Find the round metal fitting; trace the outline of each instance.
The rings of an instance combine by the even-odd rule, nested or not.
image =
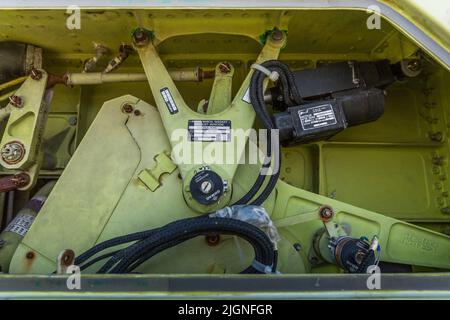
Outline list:
[[[325,222],[331,220],[334,214],[334,212],[332,208],[328,206],[322,206],[319,211],[320,219]]]
[[[194,199],[199,203],[205,205],[209,205],[213,204],[217,202],[224,192],[223,180],[216,172],[207,169],[198,171],[193,177],[190,182],[190,191]]]
[[[208,245],[211,246],[215,246],[219,244],[221,239],[219,234],[213,234],[205,236],[205,240]]]
[[[42,79],[43,74],[41,73],[43,72],[35,68],[34,68],[30,71],[30,75],[32,79],[37,81],[41,79]]]
[[[224,62],[219,64],[219,68],[220,72],[226,74],[231,72],[231,66],[228,62]]]
[[[125,103],[122,107],[122,111],[125,113],[129,113],[133,112],[134,109],[132,105],[127,103],[126,105]]]
[[[15,107],[19,108],[23,107],[24,101],[21,97],[16,95],[13,95],[9,97],[10,103]]]
[[[280,30],[274,30],[271,35],[272,39],[272,40],[277,41],[279,41],[283,39],[283,32]]]
[[[25,154],[25,148],[23,144],[17,141],[13,141],[5,144],[0,151],[0,154],[3,160],[4,161],[9,164],[15,164],[19,162],[24,158]]]
[[[145,45],[149,40],[149,35],[147,31],[141,28],[137,28],[133,33],[133,39],[135,44],[138,45]]]
[[[27,173],[23,172],[13,176],[12,179],[11,179],[16,186],[18,188],[22,188],[26,186],[30,183],[31,179],[29,175]]]
[[[400,63],[402,73],[407,77],[415,77],[419,75],[421,73],[422,69],[422,65],[421,61],[417,59],[412,59],[414,60],[402,60]]]

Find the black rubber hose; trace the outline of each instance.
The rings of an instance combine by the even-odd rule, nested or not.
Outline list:
[[[114,251],[104,254],[93,259],[81,266],[80,267],[80,271],[82,271],[86,269],[92,265],[100,261],[110,257],[118,253],[121,250],[118,250]]]
[[[158,228],[150,230],[143,231],[125,235],[110,239],[96,245],[90,249],[86,251],[77,257],[76,258],[74,263],[78,266],[96,254],[108,248],[123,244],[140,240],[146,238],[160,229]],[[188,218],[191,219],[196,219],[194,218]],[[172,223],[176,223],[176,221]]]
[[[136,243],[122,250],[108,261],[97,273],[103,273],[107,272],[118,273],[130,272],[141,264],[160,252],[180,243],[198,236],[213,233],[236,235],[244,239],[250,243],[254,249],[255,255],[255,260],[264,265],[272,266],[274,261],[274,253],[273,244],[264,232],[258,228],[248,223],[236,219],[224,218],[199,217],[192,219],[184,219],[158,229],[158,231],[147,238]],[[259,271],[250,266],[242,272],[249,273],[259,273]]]
[[[271,130],[276,128],[266,107],[264,100],[264,93],[263,86],[266,75],[259,70],[255,70],[252,76],[250,84],[250,98],[256,114],[268,131],[268,157],[272,157],[271,150]],[[271,71],[276,71],[279,75],[279,84],[282,88],[282,91],[288,104],[300,104],[302,99],[298,92],[293,75],[288,66],[281,62],[276,60],[269,60],[261,64]],[[277,173],[271,175],[265,188],[256,199],[251,202],[252,205],[261,205],[268,197],[272,192],[275,187],[280,175],[281,161],[281,152],[278,152],[278,157],[277,162],[278,168]],[[255,182],[249,191],[238,201],[234,204],[244,204],[249,202],[258,192],[261,188],[264,182],[266,177],[260,172]],[[268,165],[272,164],[271,160]]]
[[[130,261],[134,261],[142,256],[142,250],[149,251],[154,249],[154,253],[147,258],[149,258],[155,254],[181,242],[188,240],[200,235],[204,235],[213,232],[224,234],[233,234],[242,237],[251,243],[255,250],[255,259],[265,265],[270,261],[263,258],[269,256],[273,260],[273,252],[264,254],[263,247],[258,246],[254,239],[262,236],[262,240],[268,238],[261,230],[247,223],[235,219],[215,218],[206,217],[196,220],[186,221],[181,228],[177,226],[171,227],[161,231],[157,234],[149,239],[143,241],[127,252],[125,256],[126,258],[113,268],[112,273],[121,273],[126,271],[126,266],[130,264]],[[270,240],[266,239],[269,241],[269,247],[271,248]],[[254,236],[249,238],[249,234]],[[257,234],[253,233],[256,229]]]
[[[140,232],[122,236],[108,240],[96,245],[90,249],[80,255],[76,258],[74,264],[79,265],[85,261],[99,252],[111,247],[130,242],[135,241],[147,237],[152,233],[158,231],[157,230],[152,230]]]

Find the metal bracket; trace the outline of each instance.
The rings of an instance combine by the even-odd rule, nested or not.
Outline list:
[[[231,95],[232,85],[232,80],[234,73],[234,67],[230,63],[226,62],[221,62],[216,66],[215,71],[215,77],[209,100],[208,101],[207,114],[215,114],[220,112],[226,109],[230,105],[232,97]]]
[[[142,182],[153,192],[161,186],[160,180],[161,176],[166,173],[170,174],[174,172],[177,168],[170,158],[167,154],[163,152],[157,155],[154,159],[156,163],[155,167],[151,170],[145,169],[139,173],[138,178]]]
[[[30,76],[10,99],[10,103],[3,109],[7,110],[1,114],[2,118],[9,116],[0,144],[0,165],[7,169],[25,171],[30,177],[28,185],[22,187],[21,190],[27,189],[32,187],[37,177],[38,168],[41,160],[40,150],[42,142],[43,133],[48,115],[48,108],[51,98],[51,92],[46,90],[48,75],[44,70],[32,69]]]
[[[440,268],[450,269],[450,237],[436,232],[389,217],[300,189],[279,181],[277,185],[277,196],[272,218],[276,226],[285,226],[291,235],[301,235],[302,239],[313,239],[315,233],[325,225],[326,235],[334,236],[347,235],[354,237],[377,235],[382,251],[381,260],[390,262]],[[319,246],[320,253],[327,260],[329,253],[326,240],[323,236]],[[303,208],[305,213],[289,212],[293,208]],[[332,208],[333,212],[330,216],[324,208]],[[301,239],[294,239],[300,243]],[[319,214],[316,213],[319,206]],[[323,206],[324,202],[328,206]]]
[[[225,107],[221,106],[224,110],[216,114],[200,114],[189,107],[185,102],[170,76],[168,71],[161,60],[151,39],[144,29],[138,29],[133,33],[135,47],[139,55],[149,82],[150,87],[172,147],[182,151],[183,155],[185,150],[196,150],[195,158],[201,158],[201,161],[184,161],[181,155],[176,152],[172,154],[173,160],[177,164],[184,182],[183,190],[189,190],[189,178],[200,168],[206,165],[210,166],[212,170],[219,173],[222,179],[227,181],[231,185],[241,157],[245,150],[245,145],[241,141],[246,142],[250,133],[248,129],[252,128],[255,117],[255,113],[247,96],[253,70],[250,70],[233,100]],[[243,129],[244,136],[237,137],[231,134],[230,141],[189,141],[188,136],[188,127],[191,120],[218,121],[227,120],[233,129]],[[281,49],[286,42],[286,34],[275,30],[268,39],[256,61],[258,63],[273,59],[277,59]],[[224,143],[235,143],[236,148],[232,148],[232,158],[237,161],[227,161],[219,166],[202,162],[204,150],[219,150],[224,148]],[[212,209],[199,204],[185,193],[188,204],[192,208],[201,212],[207,212]],[[231,190],[222,197],[221,206],[226,206],[230,199]],[[229,155],[224,155],[224,159],[230,159]],[[197,157],[199,152],[202,152],[201,156]]]

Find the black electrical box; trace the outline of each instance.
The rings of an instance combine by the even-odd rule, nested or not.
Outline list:
[[[289,108],[284,112],[274,114],[273,118],[275,125],[279,130],[280,141],[292,143],[302,143],[320,140],[324,140],[334,135],[350,126],[371,122],[379,118],[384,113],[384,95],[382,90],[373,88],[368,90],[361,90],[349,91],[345,94],[336,95],[331,99],[320,100]]]
[[[321,101],[306,104],[299,106],[288,108],[286,112],[274,114],[274,120],[276,127],[279,129],[280,141],[306,142],[325,139],[343,130],[347,127],[347,122],[341,105],[334,99],[333,100]]]

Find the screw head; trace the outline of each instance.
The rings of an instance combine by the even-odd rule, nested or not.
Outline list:
[[[131,113],[133,110],[134,109],[132,105],[130,104],[124,104],[122,107],[122,111],[126,113]]]
[[[202,193],[206,194],[210,193],[213,187],[213,185],[212,181],[208,180],[207,181],[203,181],[200,186],[200,189]]]
[[[407,67],[409,70],[414,72],[419,71],[421,67],[421,63],[420,60],[412,60],[408,62]]]
[[[68,120],[68,122],[70,126],[74,126],[76,125],[78,120],[77,121],[77,117],[73,116],[74,117],[70,117]]]
[[[12,177],[12,181],[16,186],[18,188],[24,187],[30,183],[30,177],[27,173],[23,172],[18,174],[17,174]]]
[[[16,95],[13,95],[9,97],[10,103],[15,107],[19,108],[23,107],[24,101],[20,96]]]
[[[25,154],[25,148],[22,143],[21,143],[17,141],[13,141],[5,144],[0,151],[0,155],[5,162],[9,164],[14,164],[20,162],[23,158]]]
[[[34,68],[30,71],[30,75],[32,79],[37,81],[41,79],[42,79],[43,74],[41,73],[43,72],[35,68]]]
[[[333,217],[334,213],[332,208],[328,206],[324,206],[319,210],[320,217],[323,221],[327,221],[331,219]]]
[[[139,45],[142,45],[148,42],[149,38],[148,33],[144,30],[140,28],[136,30],[135,31],[133,34],[133,38],[135,43]]]
[[[219,244],[220,240],[220,235],[218,234],[213,234],[205,236],[205,239],[208,245],[213,246],[215,246]]]
[[[283,39],[283,32],[280,30],[274,30],[271,34],[271,36],[272,40],[277,41],[279,41]]]
[[[231,72],[231,66],[228,62],[224,62],[219,64],[219,68],[220,72],[226,74]]]

